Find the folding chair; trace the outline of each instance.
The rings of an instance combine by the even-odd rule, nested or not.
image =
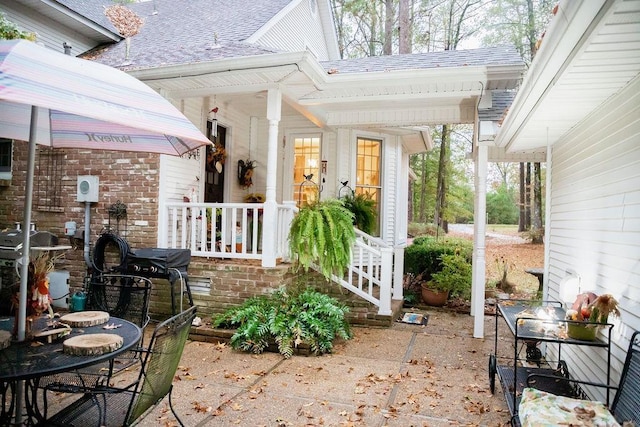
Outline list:
[[[160,323],[155,329],[151,338],[148,349],[143,351],[140,374],[135,382],[124,388],[101,386],[90,392],[86,393],[80,398],[41,424],[48,426],[128,426],[145,417],[149,410],[168,395],[170,408],[180,425],[184,425],[174,410],[171,398],[172,384],[196,311],[194,306]]]

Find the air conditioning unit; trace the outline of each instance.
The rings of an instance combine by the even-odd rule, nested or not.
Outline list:
[[[99,193],[98,189],[99,185],[99,178],[96,176],[78,176],[77,187],[77,202],[98,202]]]

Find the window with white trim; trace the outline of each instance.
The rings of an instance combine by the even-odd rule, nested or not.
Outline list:
[[[358,137],[357,140],[356,185],[355,192],[358,194],[368,194],[376,203],[378,218],[380,218],[382,187],[381,171],[382,165],[382,141],[370,138]],[[374,234],[379,235],[379,225],[377,225],[376,230]]]

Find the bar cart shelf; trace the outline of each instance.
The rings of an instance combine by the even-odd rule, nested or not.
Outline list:
[[[612,324],[601,324],[604,334],[598,335],[594,341],[573,339],[566,335],[567,324],[572,322],[565,320],[566,310],[559,301],[506,300],[498,300],[495,321],[495,340],[494,353],[490,355],[488,368],[490,389],[494,393],[497,379],[501,386],[512,417],[512,425],[519,425],[517,413],[522,391],[527,385],[527,376],[534,374],[554,375],[554,378],[543,378],[537,377],[535,385],[537,389],[563,396],[585,398],[581,389],[562,379],[570,378],[566,362],[562,358],[562,346],[568,345],[588,346],[606,348],[607,353],[606,382],[602,385],[610,385],[611,347],[611,334]],[[498,357],[498,344],[499,318],[503,319],[513,336],[514,352],[512,357]],[[538,343],[557,346],[557,360],[535,359]],[[521,354],[526,345],[528,354],[523,358]],[[498,359],[508,361],[504,364],[498,364]],[[609,391],[607,391],[607,406],[609,402]]]

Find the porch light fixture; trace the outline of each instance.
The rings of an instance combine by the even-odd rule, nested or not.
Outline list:
[[[562,301],[570,305],[576,298],[581,292],[581,276],[575,271],[571,269],[568,269],[564,272],[568,275],[564,277],[559,284],[559,294],[561,301]]]
[[[209,115],[211,118],[211,135],[209,135],[213,138],[216,138],[218,134],[218,124],[217,117],[218,107],[214,107],[210,112]]]

